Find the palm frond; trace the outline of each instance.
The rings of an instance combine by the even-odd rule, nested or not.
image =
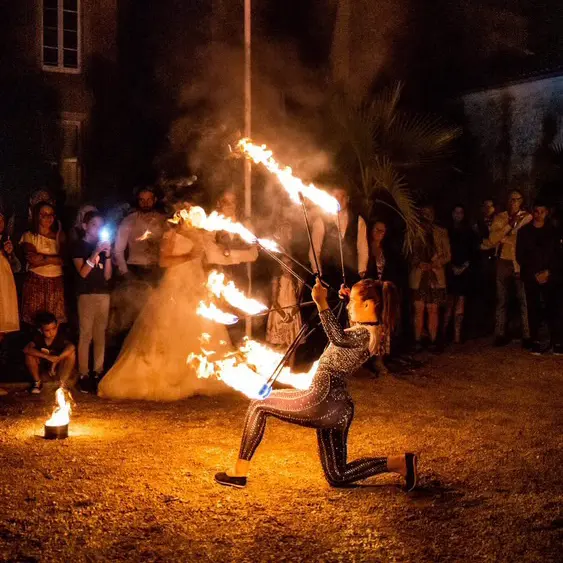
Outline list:
[[[412,114],[404,112],[397,112],[392,126],[386,133],[386,152],[396,165],[402,167],[413,167],[422,165],[446,158],[452,154],[453,141],[459,137],[461,130],[457,127],[448,126],[439,118],[421,114]]]
[[[404,221],[405,229],[404,252],[410,253],[416,240],[422,237],[422,231],[420,215],[420,211],[416,204],[413,194],[409,190],[403,176],[398,173],[390,161],[387,157],[375,157],[372,162],[369,168],[369,179],[372,186],[372,198],[376,204],[382,204],[392,208]],[[383,191],[387,193],[393,202],[393,205],[389,204],[383,200],[377,198],[378,191]]]

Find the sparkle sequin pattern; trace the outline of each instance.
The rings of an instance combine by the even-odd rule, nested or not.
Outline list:
[[[330,344],[320,358],[318,369],[309,389],[305,391],[295,390],[276,390],[265,401],[253,401],[250,405],[246,416],[239,458],[250,461],[264,436],[267,418],[271,416],[290,423],[317,429],[317,436],[321,463],[327,481],[334,486],[344,486],[365,478],[387,471],[387,458],[366,458],[347,463],[347,435],[354,416],[354,404],[346,389],[346,377],[353,374],[369,357],[370,332],[360,325],[344,330],[329,309],[319,314]]]

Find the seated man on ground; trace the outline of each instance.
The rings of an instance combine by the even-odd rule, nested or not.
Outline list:
[[[33,395],[41,393],[42,387],[41,373],[47,373],[51,376],[58,376],[61,385],[66,385],[72,373],[76,360],[75,346],[65,338],[54,315],[48,312],[37,315],[37,323],[38,332],[24,349],[26,367],[34,380],[30,391]]]

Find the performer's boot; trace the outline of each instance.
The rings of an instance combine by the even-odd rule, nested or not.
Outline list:
[[[247,477],[236,477],[227,475],[225,472],[220,472],[215,475],[215,481],[220,484],[225,486],[229,486],[237,488],[244,488],[247,483]]]

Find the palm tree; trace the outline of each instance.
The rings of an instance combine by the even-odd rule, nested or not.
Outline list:
[[[331,106],[331,114],[339,146],[337,150],[341,164],[350,184],[356,187],[371,218],[378,206],[382,205],[390,208],[402,218],[405,228],[404,251],[410,252],[416,239],[422,236],[420,215],[415,191],[408,186],[406,178],[417,172],[442,164],[453,151],[453,142],[460,134],[460,129],[445,124],[441,119],[404,110],[400,106],[403,84],[399,83],[392,87],[383,89],[368,101],[355,105],[342,95],[336,95]]]

